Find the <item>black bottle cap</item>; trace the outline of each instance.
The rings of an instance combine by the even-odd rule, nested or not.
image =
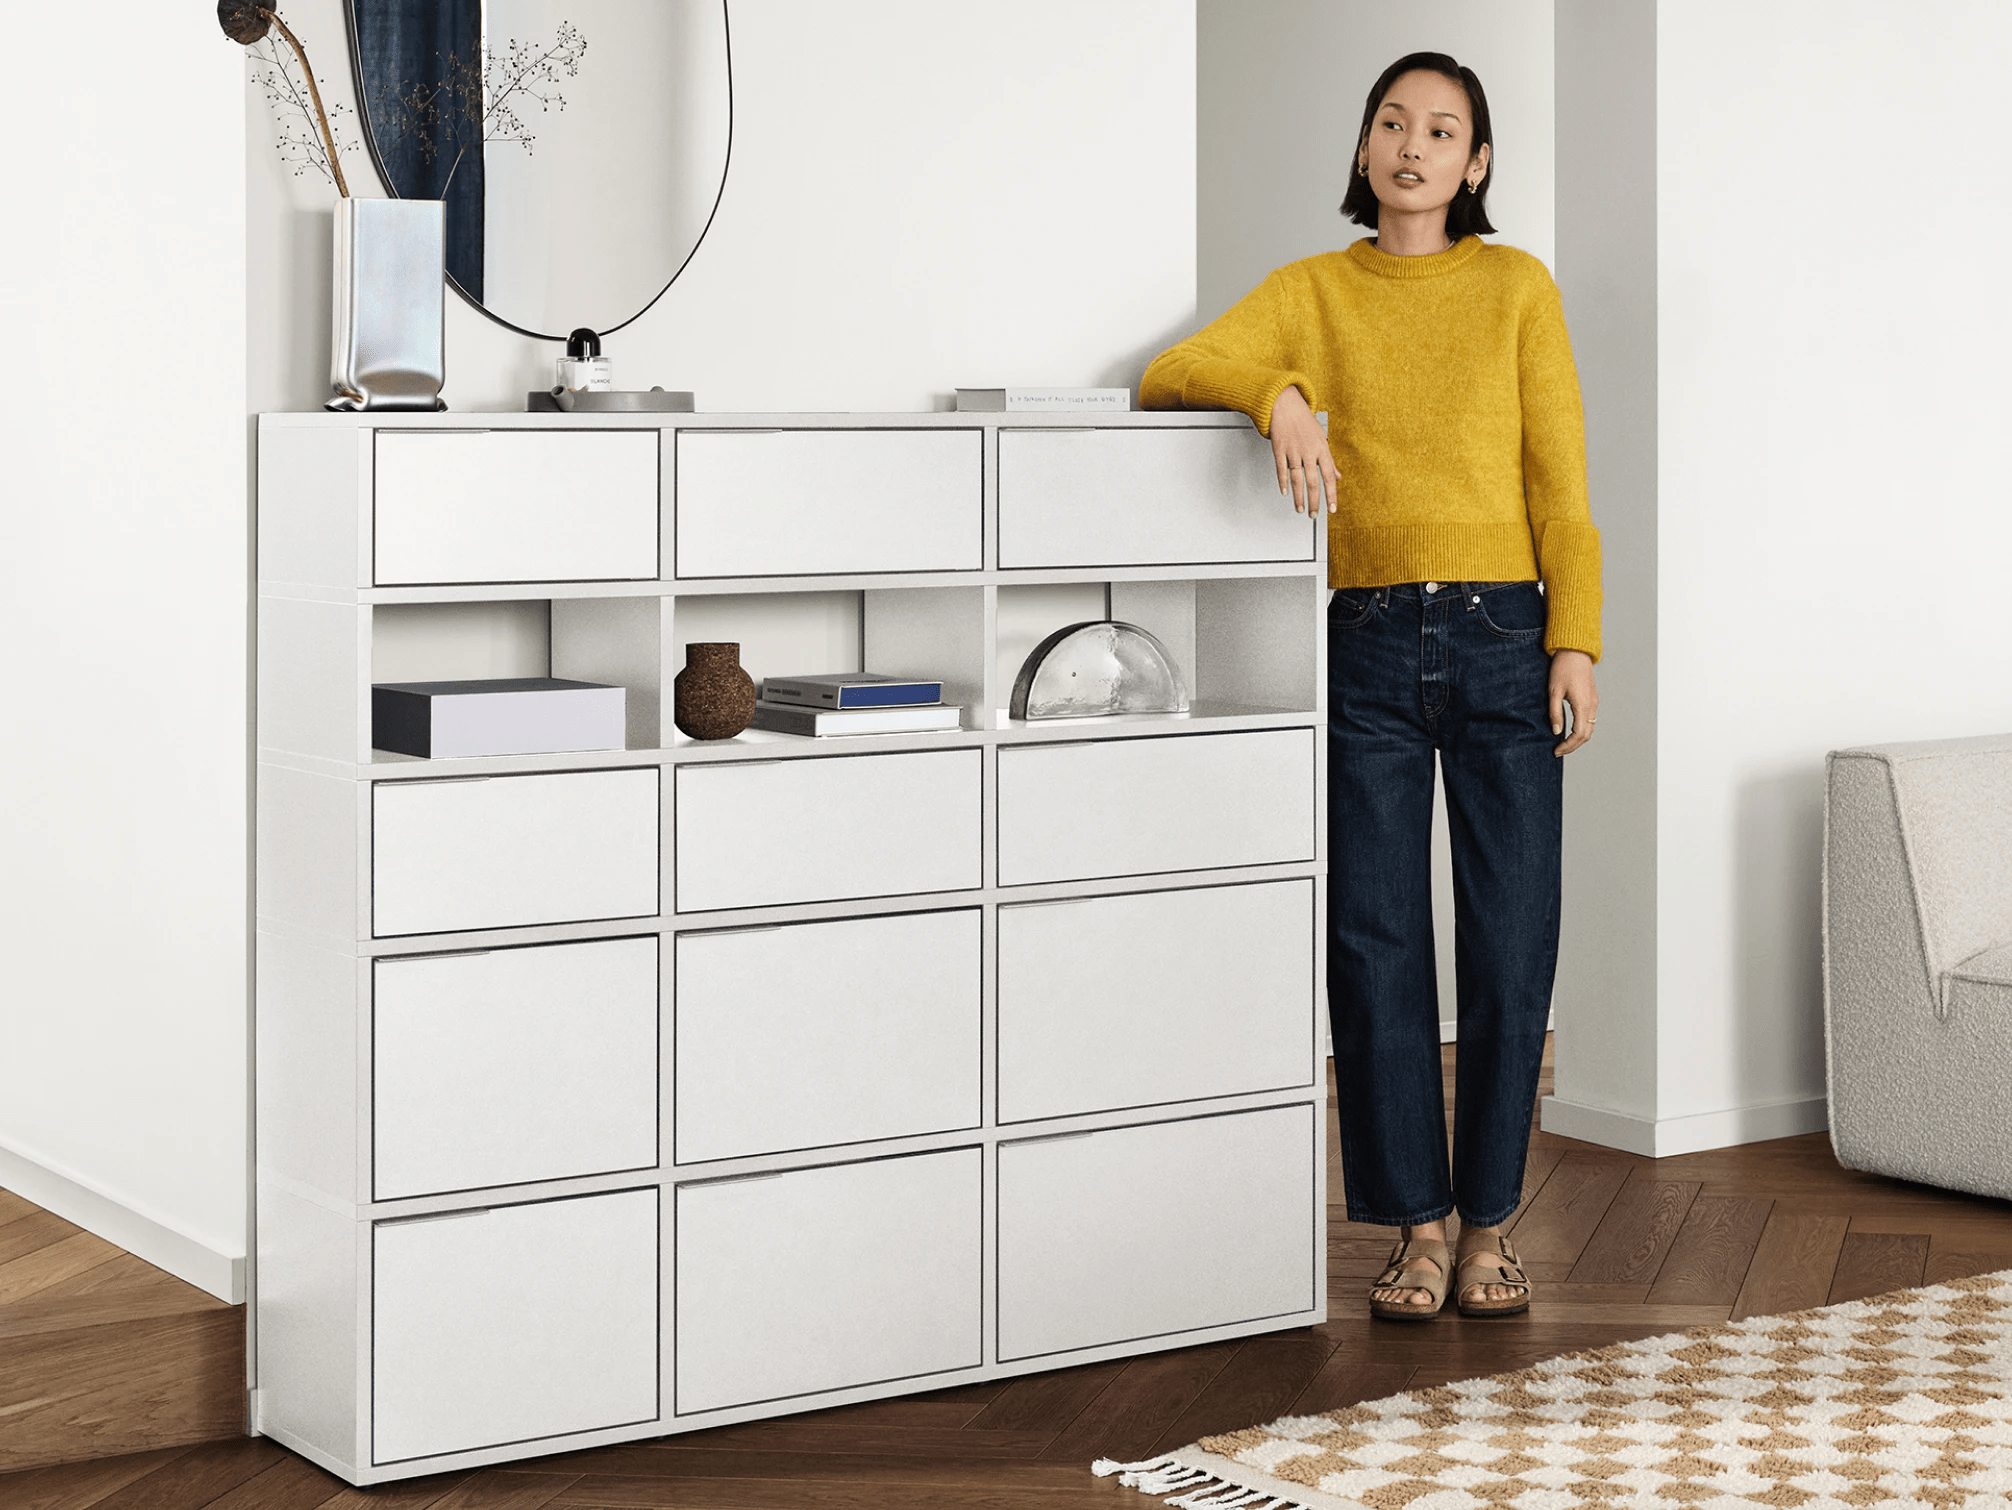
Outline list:
[[[581,327],[572,331],[567,339],[566,354],[570,358],[598,357],[601,353],[600,341],[597,333],[591,328]]]

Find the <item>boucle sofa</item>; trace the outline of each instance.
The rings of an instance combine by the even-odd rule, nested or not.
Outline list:
[[[1824,868],[1824,982],[1831,1135],[1838,1159],[1848,1167],[1996,1197],[2012,1197],[2012,735],[1958,740],[1891,744],[1832,752],[1829,758]]]

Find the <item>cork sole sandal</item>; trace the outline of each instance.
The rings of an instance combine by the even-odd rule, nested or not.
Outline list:
[[[1394,1320],[1428,1320],[1438,1315],[1444,1306],[1452,1273],[1451,1255],[1444,1241],[1406,1237],[1397,1244],[1386,1267],[1371,1287],[1370,1308],[1372,1316]],[[1432,1297],[1431,1304],[1423,1305],[1380,1299],[1375,1291],[1388,1288],[1426,1290]],[[1407,1267],[1419,1259],[1430,1260],[1437,1268],[1429,1271],[1421,1266]]]
[[[1532,1292],[1531,1283],[1507,1237],[1499,1234],[1475,1233],[1470,1237],[1463,1234],[1462,1246],[1470,1250],[1460,1258],[1455,1274],[1456,1305],[1460,1315],[1468,1317],[1506,1316],[1528,1311]],[[1468,1290],[1489,1285],[1513,1286],[1521,1290],[1521,1295],[1505,1300],[1468,1297]],[[1482,1253],[1500,1258],[1500,1267],[1475,1261]]]

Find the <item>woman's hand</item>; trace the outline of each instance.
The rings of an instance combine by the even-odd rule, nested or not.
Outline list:
[[[1549,675],[1550,714],[1554,734],[1564,734],[1564,705],[1569,703],[1572,711],[1572,733],[1553,749],[1556,756],[1564,756],[1578,749],[1592,737],[1598,701],[1592,658],[1584,651],[1565,649],[1553,653]]]
[[[1325,498],[1328,513],[1336,509],[1338,473],[1323,430],[1296,384],[1283,388],[1272,408],[1269,430],[1281,494],[1290,493],[1296,511],[1310,515],[1317,513],[1317,498]]]

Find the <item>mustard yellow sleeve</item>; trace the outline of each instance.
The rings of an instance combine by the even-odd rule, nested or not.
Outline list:
[[[1587,490],[1582,400],[1558,291],[1546,276],[1542,295],[1524,319],[1519,344],[1519,382],[1523,420],[1523,466],[1526,509],[1548,601],[1547,651],[1575,648],[1598,660],[1601,654],[1602,565],[1600,533],[1591,521]]]
[[[1284,281],[1276,271],[1218,319],[1156,357],[1147,369],[1139,388],[1142,409],[1232,410],[1246,414],[1267,437],[1272,409],[1280,393],[1288,386],[1298,386],[1312,409],[1321,409],[1311,378],[1289,366],[1284,338],[1288,294]]]

